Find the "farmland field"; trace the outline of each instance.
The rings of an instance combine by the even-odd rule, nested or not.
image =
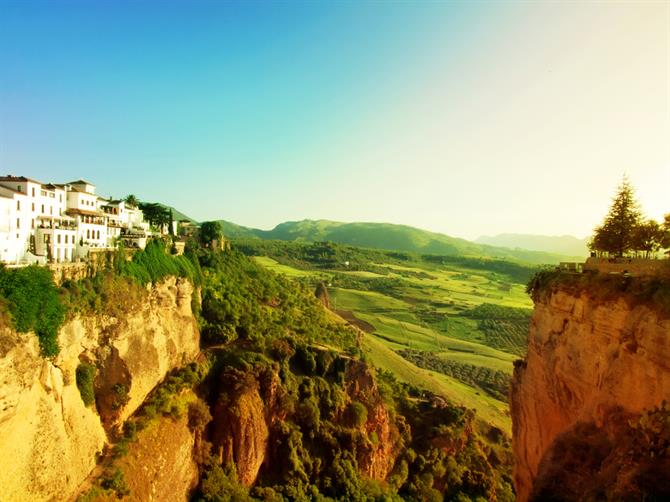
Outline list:
[[[266,242],[261,249],[248,245],[245,251],[261,264],[277,272],[312,286],[319,282],[327,284],[331,309],[364,331],[363,352],[376,367],[391,371],[401,380],[476,410],[482,418],[510,432],[507,398],[507,390],[513,369],[513,361],[524,356],[532,303],[525,292],[524,270],[495,262],[491,263],[465,260],[454,263],[427,258],[361,250],[324,243],[298,246],[294,243],[270,244]]]

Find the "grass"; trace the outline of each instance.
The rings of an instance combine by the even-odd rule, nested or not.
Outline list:
[[[420,368],[406,360],[390,348],[382,341],[372,335],[366,334],[363,339],[363,351],[365,355],[376,367],[392,372],[399,380],[444,397],[457,404],[476,410],[481,419],[500,428],[510,434],[512,429],[507,404],[490,397],[481,392],[450,377],[436,372]]]
[[[368,270],[305,270],[282,264],[269,257],[255,257],[258,263],[287,276],[304,280],[333,282],[337,287],[329,287],[331,309],[353,312],[356,317],[372,325],[375,331],[364,336],[363,349],[366,356],[375,366],[393,372],[398,379],[447,398],[456,403],[476,410],[482,419],[509,432],[510,422],[507,404],[489,395],[482,389],[468,385],[447,375],[419,367],[396,352],[407,349],[427,351],[454,367],[463,368],[469,365],[508,375],[512,374],[514,360],[519,357],[524,340],[521,325],[527,321],[532,304],[524,285],[494,271],[471,269],[457,265],[426,264],[408,266],[391,263],[372,263]],[[507,318],[519,314],[526,319]],[[334,277],[348,277],[345,283]]]
[[[258,257],[252,257],[257,263],[279,274],[285,275],[288,277],[316,277],[321,275],[312,271],[305,271],[285,265],[280,264],[275,260],[269,257]]]

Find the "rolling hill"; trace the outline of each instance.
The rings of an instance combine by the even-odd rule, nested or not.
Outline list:
[[[516,260],[537,264],[552,264],[560,261],[579,260],[577,256],[485,245],[409,226],[385,223],[371,223],[367,222],[345,223],[326,220],[306,220],[282,223],[267,231],[245,227],[221,220],[224,235],[230,238],[255,238],[294,241],[329,241],[342,244],[368,248],[418,253],[423,254],[474,256]]]
[[[586,257],[588,253],[587,243],[588,239],[579,239],[573,236],[568,235],[558,236],[553,236],[522,234],[500,234],[495,236],[483,236],[478,238],[474,242],[487,245],[517,249],[555,253],[573,256],[579,256]]]

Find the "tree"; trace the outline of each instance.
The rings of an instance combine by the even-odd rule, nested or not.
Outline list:
[[[637,228],[640,224],[641,216],[638,204],[634,196],[634,190],[628,179],[624,177],[613,200],[611,207],[602,225],[596,228],[592,239],[589,245],[592,250],[603,252],[620,257],[633,249],[634,237]]]
[[[660,248],[668,250],[666,253],[670,255],[670,213],[665,215],[664,222],[661,227],[660,240]]]
[[[659,250],[661,246],[662,234],[661,226],[654,219],[650,219],[641,223],[634,229],[633,236],[632,246],[634,250],[643,252],[645,257],[648,258]]]
[[[129,205],[136,207],[138,207],[140,203],[136,196],[132,194],[130,194],[125,197],[124,201]]]
[[[158,228],[171,225],[171,215],[169,209],[157,203],[140,203],[139,207],[142,211],[145,219],[153,226]]]
[[[222,231],[221,224],[217,221],[210,221],[206,222],[203,222],[200,228],[200,240],[203,245],[210,246],[214,240],[220,241],[222,237]]]

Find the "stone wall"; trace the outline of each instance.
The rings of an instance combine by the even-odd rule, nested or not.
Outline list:
[[[670,271],[670,260],[666,259],[619,258],[600,258],[592,257],[587,259],[583,266],[583,271],[594,271],[607,274],[622,274],[626,273],[634,276],[655,275],[661,273],[665,270]]]

